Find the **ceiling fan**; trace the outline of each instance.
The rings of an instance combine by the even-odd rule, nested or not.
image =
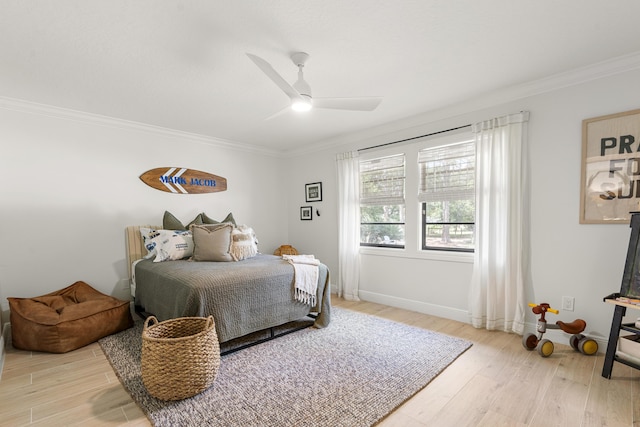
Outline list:
[[[298,79],[292,86],[282,77],[275,70],[267,61],[253,54],[247,53],[247,56],[291,99],[291,108],[296,111],[307,111],[313,108],[317,108],[358,111],[374,111],[383,99],[379,97],[320,98],[312,97],[310,85],[304,80],[303,73],[303,68],[306,62],[309,58],[309,54],[302,52],[292,53],[291,58],[293,62],[298,68]]]

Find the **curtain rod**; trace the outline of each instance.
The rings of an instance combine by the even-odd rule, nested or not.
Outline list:
[[[423,135],[413,137],[400,140],[386,143],[368,147],[363,148],[356,150],[359,152],[382,147],[395,144],[413,140],[421,138],[435,135],[448,132],[465,128],[471,126],[471,124],[467,124],[469,125],[465,125],[452,128]]]

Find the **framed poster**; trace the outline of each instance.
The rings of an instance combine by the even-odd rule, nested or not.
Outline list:
[[[310,206],[300,207],[300,219],[303,220],[312,220],[312,207]]]
[[[305,190],[306,202],[322,201],[322,185],[321,181],[316,183],[306,184],[305,186]]]
[[[640,109],[582,120],[582,159],[580,213],[580,224],[605,224],[620,223],[629,224],[631,212],[640,210]]]

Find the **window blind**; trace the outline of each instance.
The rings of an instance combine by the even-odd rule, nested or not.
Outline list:
[[[360,161],[360,205],[396,205],[405,203],[405,195],[404,191],[405,183],[405,159],[404,154],[387,157]]]
[[[473,141],[426,149],[419,151],[418,159],[420,178],[418,197],[419,202],[466,200],[475,199],[475,145]]]

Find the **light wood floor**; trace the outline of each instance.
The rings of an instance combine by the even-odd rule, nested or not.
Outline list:
[[[556,343],[556,351],[548,358],[542,358],[535,352],[528,352],[521,346],[521,337],[510,334],[477,330],[466,324],[368,302],[351,302],[333,298],[333,305],[367,313],[470,340],[474,345],[427,386],[381,422],[383,427],[460,426],[625,426],[640,425],[640,372],[618,363],[614,365],[612,380],[601,378],[603,355],[583,356],[562,343]],[[68,425],[97,426],[108,425],[149,426],[147,419],[120,384],[98,344],[94,344],[63,355],[26,352],[8,348],[0,386],[0,426],[44,425],[49,426]]]

